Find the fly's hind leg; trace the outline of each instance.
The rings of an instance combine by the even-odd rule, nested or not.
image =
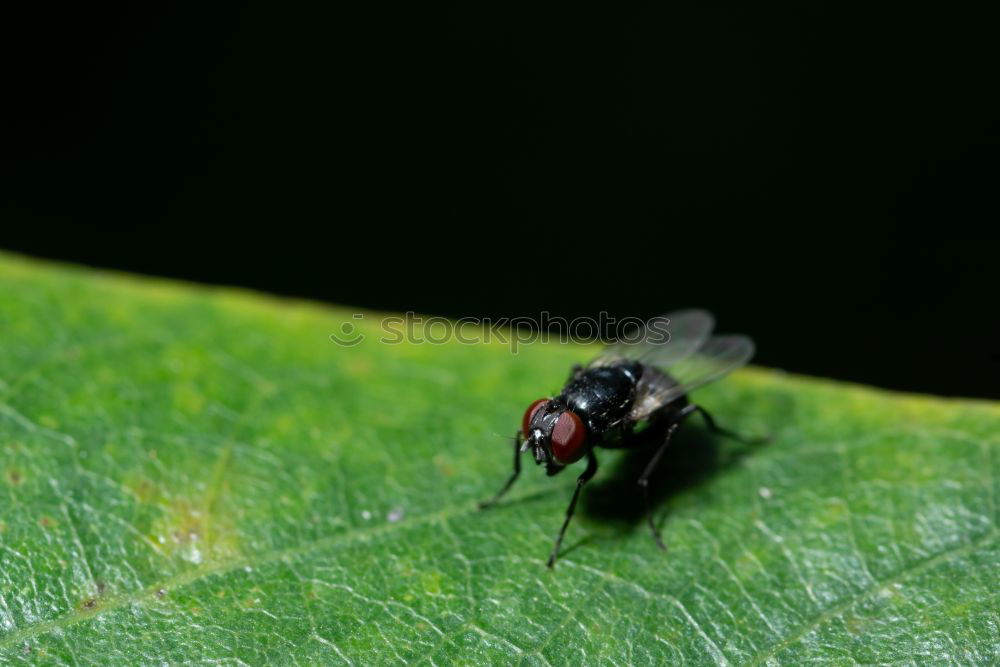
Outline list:
[[[671,424],[668,428],[662,444],[647,465],[644,471],[638,480],[638,484],[642,490],[645,505],[647,521],[655,541],[660,548],[665,550],[666,548],[654,523],[648,488],[649,479],[669,445],[670,441],[680,422],[678,421]]]
[[[685,408],[685,414],[689,414],[696,411],[701,415],[710,431],[721,436],[729,438],[741,443],[750,445],[763,443],[770,439],[766,437],[748,437],[725,428],[718,425],[709,412],[699,405],[691,404]]]
[[[700,412],[710,431],[719,435],[731,438],[746,444],[755,444],[766,441],[768,438],[749,438],[719,426],[708,412],[700,406],[692,403],[684,406],[672,416],[673,421],[668,428],[663,441],[638,480],[638,484],[642,489],[645,504],[647,520],[656,543],[662,549],[666,548],[654,523],[648,488],[649,479],[667,448],[674,433],[681,422],[694,412]]]

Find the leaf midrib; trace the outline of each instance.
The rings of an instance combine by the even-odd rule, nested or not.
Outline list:
[[[9,648],[19,642],[53,630],[66,628],[88,619],[120,608],[126,605],[152,599],[160,594],[218,574],[225,574],[245,566],[260,566],[322,548],[361,541],[416,526],[429,524],[480,511],[475,503],[470,502],[448,506],[441,510],[415,517],[411,520],[397,523],[387,523],[370,527],[356,527],[337,534],[305,542],[289,548],[268,550],[252,555],[219,560],[187,570],[138,590],[105,599],[93,609],[78,609],[56,618],[18,629],[0,640],[0,650]]]

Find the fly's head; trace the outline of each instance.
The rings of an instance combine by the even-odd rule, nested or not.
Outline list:
[[[558,400],[542,398],[535,401],[528,407],[522,420],[522,433],[524,437],[521,451],[531,450],[537,464],[546,466],[550,475],[555,473],[563,466],[578,460],[586,454],[587,429],[579,416]]]

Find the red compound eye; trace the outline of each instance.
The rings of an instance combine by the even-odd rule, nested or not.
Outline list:
[[[549,399],[544,398],[540,398],[531,403],[524,414],[522,421],[522,432],[526,439],[529,435],[529,431],[532,420],[536,412],[545,404],[549,402]]]
[[[574,412],[567,410],[559,416],[554,426],[551,437],[552,451],[556,459],[561,463],[568,464],[579,460],[586,452],[583,446],[586,435],[586,429],[579,416]]]

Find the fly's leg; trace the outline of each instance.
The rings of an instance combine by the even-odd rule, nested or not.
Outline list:
[[[578,477],[577,485],[567,510],[565,518],[547,563],[547,567],[552,568],[555,562],[565,533],[575,510],[582,488],[595,474],[598,467],[598,462],[591,448],[587,453],[587,466],[583,473]]]
[[[767,437],[758,437],[754,438],[745,436],[720,426],[715,421],[708,411],[699,405],[691,404],[685,410],[686,415],[696,411],[701,415],[710,431],[721,436],[732,439],[744,444],[758,444],[768,441]]]
[[[688,404],[675,414],[662,443],[657,451],[638,480],[638,484],[642,489],[646,511],[647,520],[656,543],[662,549],[666,548],[654,523],[648,488],[649,479],[667,448],[674,433],[681,422],[692,413],[697,412],[701,414],[711,432],[716,434],[733,439],[746,444],[756,444],[767,440],[767,438],[749,438],[719,426],[708,412],[700,406],[695,404]]]
[[[638,480],[638,484],[642,490],[646,511],[647,520],[656,543],[660,548],[665,550],[666,548],[654,523],[648,488],[649,478],[655,469],[665,451],[669,445],[672,436],[681,422],[674,422],[669,426],[663,442],[651,460]]]
[[[479,509],[486,509],[497,503],[513,484],[519,476],[521,471],[521,455],[522,437],[520,429],[515,436],[514,447],[513,472],[502,488],[496,493],[494,497],[487,501],[483,501],[479,503]]]

